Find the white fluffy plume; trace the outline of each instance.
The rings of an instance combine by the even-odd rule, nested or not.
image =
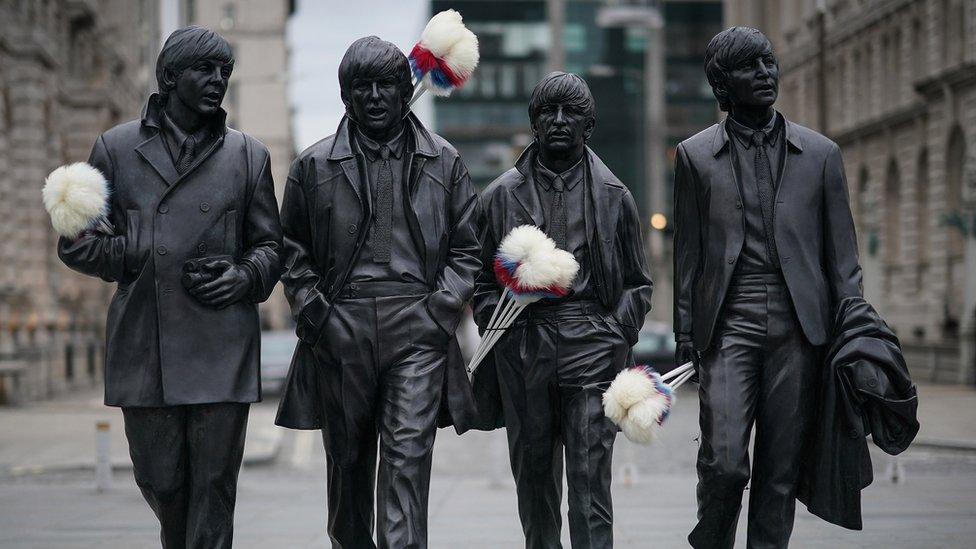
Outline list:
[[[427,90],[436,95],[447,96],[471,76],[478,64],[480,57],[478,40],[476,35],[464,25],[461,15],[456,10],[450,9],[435,14],[430,20],[422,33],[418,45],[429,51],[432,55],[441,60],[460,81],[446,86],[443,81],[437,82],[430,72],[424,75],[422,80]]]
[[[667,411],[671,405],[670,400],[660,392],[654,391],[649,397],[631,406],[623,420],[619,424],[626,437],[636,443],[647,444],[658,439],[663,429],[660,419]]]
[[[452,48],[463,36],[463,31],[467,30],[463,23],[462,15],[455,10],[449,9],[435,14],[426,25],[421,35],[420,44],[439,58],[443,58],[450,52]]]
[[[101,171],[86,163],[80,162],[57,168],[47,176],[42,192],[44,205],[51,218],[52,224],[57,233],[68,238],[74,238],[87,229],[96,225],[106,225],[104,219],[108,210],[108,184]]]
[[[463,28],[459,38],[455,43],[448,54],[444,57],[444,61],[454,73],[460,76],[465,80],[473,73],[479,62],[480,57],[478,40],[475,34],[467,28]]]
[[[619,426],[626,437],[636,443],[647,444],[657,439],[663,430],[662,423],[673,403],[673,395],[669,389],[662,390],[659,386],[660,380],[657,374],[642,367],[633,367],[620,371],[603,396],[604,414]]]
[[[525,261],[533,256],[555,249],[555,243],[542,230],[535,226],[526,224],[513,228],[500,243],[498,249],[498,254],[504,257],[506,261],[518,262]]]
[[[648,397],[655,392],[654,381],[636,368],[628,368],[620,371],[603,395],[603,400],[605,415],[620,426],[630,408]]]

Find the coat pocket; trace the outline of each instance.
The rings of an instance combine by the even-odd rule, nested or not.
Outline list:
[[[125,236],[125,246],[123,270],[128,281],[131,281],[141,269],[144,259],[142,234],[141,227],[141,212],[137,209],[127,209],[126,213]]]

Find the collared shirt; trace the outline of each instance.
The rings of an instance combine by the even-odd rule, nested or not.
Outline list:
[[[177,125],[165,112],[161,110],[159,118],[161,130],[167,149],[174,164],[178,164],[183,146],[190,135]],[[206,124],[191,135],[194,140],[193,156],[198,157],[206,151],[213,143],[217,137],[214,131],[213,124]]]
[[[785,155],[786,142],[784,125],[781,115],[775,111],[770,120],[761,130],[754,130],[727,116],[726,126],[730,139],[730,147],[742,201],[742,207],[745,223],[745,239],[734,274],[756,274],[777,272],[780,267],[771,262],[766,245],[766,235],[756,177],[756,150],[754,149],[753,136],[757,131],[763,132],[763,146],[769,161],[770,172],[768,175],[775,191],[780,184],[778,180]]]
[[[552,205],[558,188],[563,188],[567,222],[566,233],[566,250],[573,253],[580,267],[572,286],[573,293],[563,300],[593,299],[595,295],[590,283],[590,274],[592,270],[590,263],[584,215],[586,184],[582,184],[587,175],[585,155],[577,163],[559,175],[547,168],[536,158],[533,164],[533,175],[542,206],[545,223],[542,229],[547,232],[552,214]]]
[[[405,210],[410,205],[404,202],[407,195],[406,188],[404,158],[407,142],[407,133],[405,127],[395,136],[385,143],[377,142],[357,130],[355,134],[355,141],[365,158],[367,177],[366,186],[372,198],[373,212],[368,234],[362,249],[350,274],[349,281],[359,283],[372,281],[395,282],[425,282],[424,267],[420,256],[417,252],[406,217]],[[383,156],[383,148],[388,148],[389,161],[393,176],[392,190],[393,194],[390,263],[378,263],[374,261],[373,232],[376,224],[377,184],[380,169],[384,161]]]

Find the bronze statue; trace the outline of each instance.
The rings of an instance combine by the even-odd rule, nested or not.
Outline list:
[[[585,81],[577,75],[554,71],[534,88],[528,110],[534,140],[512,167],[482,193],[480,228],[483,270],[479,274],[474,303],[476,322],[484,329],[501,295],[491,265],[500,241],[514,228],[528,223],[542,228],[558,245],[573,254],[580,266],[568,297],[540,301],[530,305],[493,348],[491,357],[475,372],[475,390],[487,429],[504,424],[507,430],[512,470],[516,481],[519,512],[527,547],[560,547],[563,452],[569,491],[569,523],[573,548],[612,547],[611,458],[617,427],[604,415],[601,401],[603,393],[620,370],[633,363],[631,351],[650,305],[652,283],[648,273],[636,206],[629,191],[586,144],[595,126],[595,102]]]
[[[242,460],[249,403],[260,400],[258,303],[267,299],[279,276],[280,228],[268,152],[263,144],[225,125],[226,114],[220,107],[235,63],[228,41],[209,29],[190,26],[172,33],[159,54],[156,71],[159,92],[150,97],[142,118],[111,128],[97,139],[89,160],[108,180],[112,188],[109,218],[115,236],[92,232],[59,241],[59,258],[74,270],[119,284],[108,311],[105,377],[105,404],[121,407],[136,481],[159,520],[163,547],[231,547],[237,478]],[[199,273],[184,285],[185,270]]]
[[[674,320],[678,362],[695,361],[700,379],[701,439],[698,461],[698,524],[688,538],[693,547],[732,547],[744,488],[750,482],[748,546],[753,547],[786,547],[792,530],[801,456],[814,416],[823,353],[838,305],[844,298],[861,296],[861,271],[840,148],[826,137],[786,119],[773,108],[778,92],[778,66],[769,40],[757,29],[734,27],[715,35],[706,49],[705,70],[720,108],[730,114],[721,122],[682,142],[677,148],[675,177]],[[753,425],[757,431],[751,470],[748,449]]]
[[[469,425],[473,411],[470,388],[454,332],[474,288],[474,278],[481,266],[475,225],[476,197],[466,169],[453,146],[427,130],[407,108],[413,89],[408,59],[395,45],[372,36],[355,41],[346,51],[339,68],[340,90],[347,110],[335,134],[307,148],[292,165],[282,205],[285,271],[282,280],[298,324],[299,343],[279,410],[277,424],[290,428],[322,429],[328,461],[328,531],[335,547],[427,547],[427,505],[432,449],[441,408],[445,407],[442,424],[452,422],[460,432]],[[376,498],[377,543],[372,540],[374,493]]]

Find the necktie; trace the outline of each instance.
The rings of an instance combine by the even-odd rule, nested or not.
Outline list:
[[[553,194],[551,211],[550,230],[550,236],[555,242],[557,247],[561,249],[566,249],[567,218],[564,194],[565,189],[561,178],[557,177],[552,181]]]
[[[774,237],[774,218],[773,203],[774,191],[769,159],[765,150],[764,144],[766,133],[761,131],[756,131],[752,136],[752,143],[755,150],[755,168],[757,189],[760,201],[760,205],[765,233],[766,246],[769,259],[774,266],[779,266],[779,260]]]
[[[184,141],[180,148],[180,153],[176,167],[179,174],[184,174],[192,164],[195,157],[195,138],[190,134]]]
[[[389,147],[385,145],[381,147],[382,160],[377,178],[376,197],[376,212],[373,243],[374,263],[389,263],[391,254],[391,237],[393,202],[393,176],[391,164],[389,159],[390,153]]]

